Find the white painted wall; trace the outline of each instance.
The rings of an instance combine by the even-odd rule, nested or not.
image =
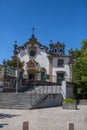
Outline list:
[[[64,81],[62,81],[61,92],[64,99],[67,98],[74,98],[73,87],[70,83],[69,85],[68,82]]]
[[[35,60],[38,62],[39,62],[41,69],[43,66],[46,70],[48,75],[49,73],[49,61],[47,56],[47,52],[46,54],[45,50],[43,50],[39,48],[37,50],[37,55]]]
[[[29,60],[29,58],[27,50],[26,49],[24,50],[20,50],[20,54],[19,55],[20,61],[27,63]],[[24,54],[22,57],[21,54]]]
[[[66,81],[62,81],[61,92],[64,100],[66,97]]]
[[[69,61],[69,57],[60,57],[58,58],[54,58],[52,61],[52,68],[53,66],[52,71],[52,75],[56,76],[56,72],[61,72],[62,70],[65,74],[65,79],[68,80],[70,79],[70,75],[69,72],[70,74],[69,69],[69,64],[68,66]],[[60,67],[56,66],[58,65],[58,59],[64,59],[64,67]]]
[[[38,62],[41,68],[44,67],[46,70],[47,74],[49,74],[49,62],[46,51],[45,49],[41,49],[37,46],[39,45],[35,45],[33,46],[37,47],[37,52],[36,56],[35,61]],[[24,69],[25,71],[26,69],[26,63],[29,62],[30,58],[28,52],[28,48],[24,49],[26,50],[20,50],[20,54],[19,55],[20,61],[25,62]],[[24,72],[25,74],[27,73],[25,72]],[[25,54],[25,52],[26,52],[26,53]],[[23,54],[24,54],[24,55],[23,56]]]

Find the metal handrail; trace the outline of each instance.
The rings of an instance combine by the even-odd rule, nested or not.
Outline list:
[[[60,86],[57,86],[56,84],[55,90],[55,92],[53,87],[55,86],[41,86],[38,90],[34,90],[31,94],[30,101],[31,105],[34,106],[41,102],[42,100],[48,96],[50,90],[51,91],[51,95],[52,94],[59,92],[62,92],[60,90]],[[51,87],[50,89],[48,88]]]
[[[44,86],[40,87],[38,90],[35,90],[33,92],[32,91],[30,96],[31,96],[31,98],[30,97],[31,101],[30,102],[32,103],[32,98],[35,95],[35,101],[37,101],[37,99],[36,99],[36,94],[38,94],[39,97],[40,97],[40,92],[42,92],[40,90],[45,87]],[[44,90],[44,89],[43,89]],[[44,92],[44,91],[43,92]],[[44,93],[43,93],[44,94]]]

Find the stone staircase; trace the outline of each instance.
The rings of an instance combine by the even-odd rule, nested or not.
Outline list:
[[[0,93],[0,108],[3,109],[30,109],[32,107],[30,103],[30,94],[26,93]]]
[[[60,87],[58,86],[37,86],[39,87],[35,87],[33,90],[29,91],[31,90],[25,92],[21,92],[17,93],[13,92],[9,93],[10,92],[5,93],[7,92],[0,93],[0,108],[3,109],[28,109],[39,108],[49,106],[51,107],[52,105],[53,107],[52,102],[54,105],[54,101],[56,103],[55,101],[57,101],[57,105],[59,101],[57,100],[62,100],[62,96],[60,93]],[[57,96],[57,95],[61,95],[61,96]]]

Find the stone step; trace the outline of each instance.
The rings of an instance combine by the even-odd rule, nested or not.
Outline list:
[[[5,109],[3,108],[9,109],[7,108],[14,109],[30,109],[31,108],[30,99],[30,94],[28,93],[0,93],[0,108]]]
[[[17,92],[19,93],[11,92],[4,92],[0,93],[0,108],[5,109],[10,109],[8,108],[13,109],[31,109],[35,104],[37,107],[38,102],[40,104],[41,103],[45,100],[46,100],[47,97],[49,93],[48,94],[46,93],[42,94],[44,93],[38,93],[38,90],[37,93],[34,93],[34,91],[29,91],[27,92]],[[49,91],[50,93],[50,88],[48,89]],[[50,98],[49,102],[51,100]],[[32,94],[32,98],[31,96]]]
[[[5,109],[10,109],[8,108],[13,109],[31,109],[32,106],[37,103],[41,101],[39,100],[43,101],[40,99],[43,99],[43,94],[39,94],[37,93],[36,95],[32,95],[32,103],[31,100],[31,93],[0,93],[0,108]]]

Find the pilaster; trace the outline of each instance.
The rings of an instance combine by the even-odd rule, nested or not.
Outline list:
[[[52,82],[52,57],[49,57],[49,74],[50,78],[49,81]]]

